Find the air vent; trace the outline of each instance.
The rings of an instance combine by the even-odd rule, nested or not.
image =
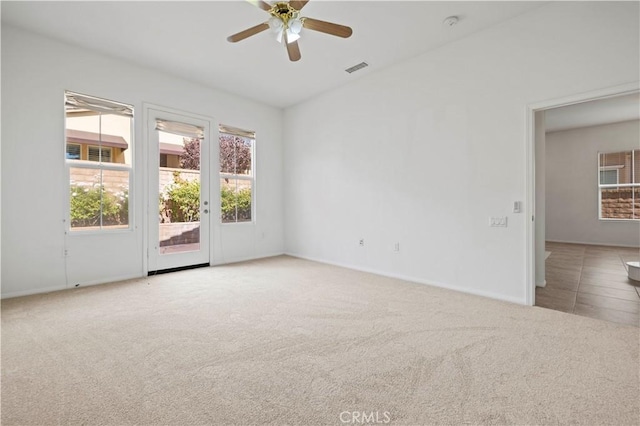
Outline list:
[[[359,70],[364,68],[368,66],[369,65],[365,62],[362,62],[358,64],[346,69],[345,71],[349,73],[352,73]]]

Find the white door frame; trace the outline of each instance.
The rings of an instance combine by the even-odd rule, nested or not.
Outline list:
[[[143,274],[148,275],[150,268],[149,258],[151,254],[150,236],[151,232],[150,227],[156,225],[157,215],[157,197],[152,200],[150,188],[150,165],[152,161],[149,150],[151,136],[150,132],[149,121],[157,112],[166,113],[166,118],[180,121],[180,116],[187,122],[191,120],[202,122],[205,128],[205,139],[209,144],[208,153],[201,158],[201,169],[206,166],[209,171],[208,181],[210,182],[213,165],[214,144],[217,139],[214,134],[217,130],[217,125],[212,117],[149,103],[143,103],[143,138],[145,148],[143,157],[145,206],[145,224],[143,228]],[[209,214],[207,214],[208,226],[202,227],[206,229],[208,242],[206,248],[208,255],[205,263],[213,264],[213,241],[212,234],[213,223],[212,216],[216,212],[210,208],[215,204],[211,201],[212,185],[208,185],[208,190],[201,196],[209,201]],[[201,224],[204,216],[201,212]]]
[[[526,240],[526,259],[525,300],[527,305],[531,306],[535,305],[535,260],[535,235],[536,221],[534,220],[536,191],[535,186],[535,113],[548,109],[576,104],[606,98],[635,93],[640,90],[640,80],[630,83],[564,97],[534,103],[526,105],[526,183],[527,201],[525,211],[527,215]]]

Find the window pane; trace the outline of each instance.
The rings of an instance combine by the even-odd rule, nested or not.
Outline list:
[[[633,165],[634,163],[633,172],[633,182],[637,184],[640,184],[640,150],[634,150],[633,153]]]
[[[66,149],[66,159],[76,160],[80,160],[81,158],[81,145],[71,144],[67,144]]]
[[[88,111],[67,111],[66,123],[67,153],[70,145],[81,146],[80,151],[85,150],[86,158],[72,158],[72,159],[107,162],[132,165],[131,133],[131,117],[86,110]]]
[[[82,112],[71,111],[67,110],[66,119],[66,132],[67,154],[67,159],[72,160],[87,160],[89,144],[94,145],[98,144],[100,139],[100,114],[96,112],[86,110]],[[78,155],[70,156],[69,153],[75,150]],[[78,147],[77,151],[72,147]]]
[[[618,170],[601,170],[600,173],[600,185],[618,184]]]
[[[252,175],[252,140],[247,138],[242,138],[236,145],[236,174],[243,175]]]
[[[634,190],[637,194],[638,188],[633,188],[627,187],[625,188],[601,188],[601,217],[604,219],[634,219]],[[638,218],[637,214],[635,218]]]
[[[104,188],[103,201],[103,216],[102,214],[103,227],[127,228],[129,224],[129,190],[130,172],[127,170],[102,170],[102,184]]]
[[[248,175],[252,175],[252,146],[253,140],[233,135],[220,134],[220,169],[221,173]]]
[[[105,162],[112,162],[112,148],[104,148],[88,146],[88,161]]]
[[[251,180],[243,179],[221,178],[221,219],[223,223],[248,222],[252,221],[251,214],[252,190],[252,184]]]
[[[127,228],[129,223],[129,171],[104,170],[78,167],[70,167],[70,216],[72,229],[82,229]]]
[[[99,229],[101,217],[101,195],[100,187],[101,175],[100,170],[79,168],[70,168],[70,217],[72,229],[85,229],[94,228]]]
[[[220,126],[220,136],[219,140],[220,150],[221,194],[221,221],[225,223],[248,222],[252,221],[251,213],[252,205],[253,146],[255,139],[254,132]]]
[[[617,171],[617,182],[613,183],[628,184],[632,182],[632,171],[633,173],[632,155],[632,151],[622,151],[624,152],[606,153],[600,154],[600,172],[606,171],[610,177],[613,170]],[[601,185],[606,183],[601,180]]]

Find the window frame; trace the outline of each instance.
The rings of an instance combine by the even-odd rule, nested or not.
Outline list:
[[[115,101],[100,97],[82,94],[73,91],[65,90],[63,94],[64,104],[64,126],[63,143],[66,184],[66,231],[71,235],[86,235],[126,233],[131,233],[135,230],[134,217],[134,190],[135,138],[134,109],[133,105]],[[106,171],[128,171],[128,178],[127,197],[128,201],[127,222],[126,226],[112,228],[101,224],[96,227],[72,227],[71,212],[71,168]],[[94,145],[87,145],[87,160],[82,160],[82,145],[74,142],[67,143],[67,129],[68,107],[67,100],[69,96],[95,100],[102,105],[106,104],[130,110],[129,132],[130,138],[128,149],[131,149],[131,164],[123,164],[114,162],[113,147]],[[101,149],[109,149],[111,153],[111,162],[93,161],[88,159],[89,146]],[[81,145],[81,159],[66,159],[67,145]],[[85,108],[103,114],[119,114],[116,112],[107,112],[100,107],[94,108],[88,106]],[[118,115],[128,116],[126,113]]]
[[[222,135],[242,138],[251,140],[250,154],[251,156],[251,168],[249,174],[241,174],[227,173],[220,171],[221,165],[218,163],[219,175],[218,180],[227,179],[250,181],[251,189],[251,220],[245,221],[232,221],[224,222],[222,218],[222,202],[221,198],[218,208],[218,220],[220,225],[225,226],[254,225],[256,221],[256,207],[255,203],[256,197],[256,174],[255,151],[256,141],[255,132],[242,130],[222,125],[220,125],[218,135],[218,151],[220,148],[220,139]],[[220,187],[220,192],[223,190]]]
[[[640,149],[630,148],[603,152],[601,151],[597,152],[597,171],[596,175],[598,180],[597,184],[598,202],[598,220],[605,222],[640,222],[640,218],[607,218],[602,216],[602,190],[610,188],[631,188],[632,192],[632,210],[635,214],[635,193],[634,188],[640,188],[640,183],[633,183],[638,172],[635,168],[635,159],[636,155],[640,155]],[[625,166],[623,165],[601,166],[601,160],[603,155],[619,153],[625,153],[627,152],[631,152],[631,158],[630,165],[631,169],[630,174],[630,179],[631,183],[623,184],[620,183],[620,170]],[[616,170],[617,184],[602,184],[600,174],[601,171],[609,171],[612,170]]]

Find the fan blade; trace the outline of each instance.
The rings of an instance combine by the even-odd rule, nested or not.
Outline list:
[[[270,11],[272,7],[272,6],[265,2],[261,0],[245,0],[253,5],[260,8],[265,11]]]
[[[230,42],[237,42],[266,30],[269,29],[269,25],[266,23],[262,23],[255,26],[228,37],[226,38]]]
[[[290,43],[288,41],[286,32],[284,33],[285,43],[288,54],[290,60],[295,62],[301,59],[301,55],[297,41],[294,41]]]
[[[345,26],[332,23],[310,18],[303,18],[303,27],[309,29],[340,37],[347,38],[351,36],[353,31],[350,27]]]
[[[299,11],[307,4],[309,0],[291,0],[290,2],[289,0],[289,5],[295,9],[295,10]]]

